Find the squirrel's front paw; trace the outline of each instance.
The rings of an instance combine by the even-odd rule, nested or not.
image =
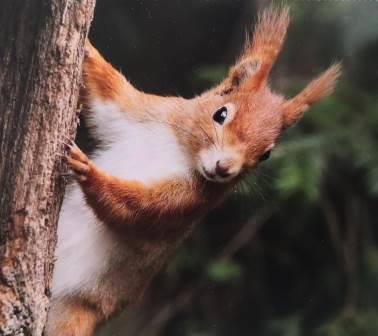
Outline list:
[[[87,59],[93,56],[94,52],[94,48],[90,42],[89,39],[86,39],[84,47],[84,55],[85,59]]]
[[[67,159],[69,166],[73,172],[74,177],[79,181],[82,182],[86,181],[89,175],[91,169],[91,165],[89,160],[88,158],[79,148],[74,142],[72,142],[68,145],[69,149],[69,152],[67,156]]]

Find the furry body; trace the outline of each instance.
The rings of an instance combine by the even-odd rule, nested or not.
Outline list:
[[[108,317],[119,304],[135,300],[144,289],[145,283],[140,287],[139,281],[133,284],[131,273],[146,272],[146,265],[150,268],[145,277],[151,278],[164,262],[166,255],[163,238],[156,242],[159,236],[167,236],[169,246],[172,239],[176,239],[178,243],[186,237],[195,222],[199,220],[211,204],[207,203],[206,208],[196,207],[195,214],[188,214],[185,218],[175,219],[173,215],[154,223],[143,219],[142,226],[156,225],[146,232],[146,238],[135,245],[126,243],[124,235],[120,236],[118,227],[110,228],[104,225],[87,204],[79,185],[73,185],[68,191],[63,203],[58,226],[58,243],[56,251],[57,260],[54,273],[52,286],[53,296],[53,306],[50,316],[50,320],[59,320],[66,310],[67,300],[73,293],[79,298],[95,307],[91,313],[104,318]],[[173,179],[178,183],[186,185],[183,192],[202,187],[207,181],[196,181],[186,158],[182,153],[174,132],[167,126],[159,122],[150,122],[142,123],[131,118],[110,101],[93,101],[91,105],[91,123],[102,126],[100,130],[92,129],[97,137],[106,141],[103,149],[96,152],[92,160],[95,165],[112,176],[128,180],[141,182],[147,187],[168,179]],[[178,199],[186,197],[176,190]],[[139,258],[141,270],[135,269]],[[201,195],[206,199],[208,192]],[[135,232],[129,234],[144,235]],[[149,259],[144,261],[145,255]],[[154,251],[152,256],[150,250]]]
[[[282,96],[272,93],[267,84],[267,78],[284,40],[289,19],[287,8],[280,11],[270,8],[260,16],[252,42],[247,42],[243,53],[239,60],[231,69],[226,79],[216,87],[192,99],[149,95],[137,90],[98,53],[88,42],[86,46],[87,55],[83,71],[85,89],[82,95],[88,110],[86,117],[96,138],[102,142],[102,147],[90,160],[72,143],[67,160],[78,182],[67,191],[58,225],[58,241],[52,289],[53,294],[47,329],[47,335],[92,335],[97,323],[106,319],[121,305],[135,302],[168,257],[187,236],[193,227],[205,214],[224,200],[244,173],[253,168],[261,161],[267,158],[281,132],[296,121],[310,105],[331,92],[339,72],[339,65],[331,67],[292,99],[285,100]]]

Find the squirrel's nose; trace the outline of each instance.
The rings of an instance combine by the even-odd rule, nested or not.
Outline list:
[[[221,176],[219,177],[225,178],[229,177],[231,175],[229,171],[230,169],[230,167],[223,163],[222,163],[218,160],[216,163],[216,167],[215,171],[216,175]]]

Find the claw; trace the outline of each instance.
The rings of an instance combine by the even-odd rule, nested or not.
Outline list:
[[[61,172],[63,173],[59,173],[58,176],[63,178],[70,177],[73,175],[72,172]]]
[[[69,152],[65,158],[71,171],[71,176],[73,176],[77,181],[82,182],[86,181],[88,177],[90,170],[90,163],[88,158],[80,149],[75,143],[74,141],[70,141],[67,145],[69,148]]]
[[[64,135],[62,136],[63,140],[62,142],[66,147],[70,148],[69,149],[73,147],[74,143],[74,139],[73,141],[72,138],[68,136]]]
[[[73,145],[70,149],[70,157],[71,157],[76,160],[80,161],[84,163],[88,163],[88,159],[87,157],[74,142]]]
[[[64,143],[65,147],[69,149],[70,151],[73,147],[75,145],[71,142],[72,143]]]
[[[90,57],[90,50],[85,47],[84,51],[84,55],[85,59],[86,59]]]

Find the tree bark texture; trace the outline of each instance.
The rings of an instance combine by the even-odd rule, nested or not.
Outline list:
[[[42,335],[45,324],[49,300],[54,248],[56,243],[56,226],[59,210],[64,192],[64,179],[58,175],[65,169],[61,158],[57,153],[63,153],[63,139],[74,134],[77,121],[77,102],[81,77],[81,67],[83,56],[83,47],[93,13],[95,0],[0,0],[0,7],[0,274],[0,335]]]

